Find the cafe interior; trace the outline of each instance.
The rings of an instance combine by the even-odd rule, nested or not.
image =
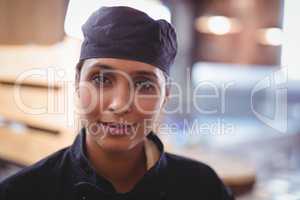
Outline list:
[[[300,200],[300,60],[298,56],[300,50],[299,1],[295,0],[135,0],[91,0],[87,1],[73,0],[0,0],[0,181],[58,150],[71,144],[78,133],[80,125],[75,108],[76,102],[74,87],[75,67],[77,62],[83,37],[81,27],[91,13],[101,6],[129,6],[143,11],[155,19],[165,19],[173,25],[177,32],[178,52],[170,74],[172,83],[171,96],[162,119],[164,126],[158,126],[157,134],[163,141],[167,151],[201,161],[210,165],[233,192],[237,200]]]

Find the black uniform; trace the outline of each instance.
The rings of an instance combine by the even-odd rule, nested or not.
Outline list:
[[[115,200],[119,199],[130,200],[181,200],[185,199],[190,200],[232,200],[233,198],[229,191],[211,168],[203,163],[180,156],[165,152],[162,142],[152,131],[147,137],[153,141],[158,147],[161,152],[160,158],[153,167],[148,170],[144,176],[130,192],[124,193],[117,193],[112,185],[108,180],[101,176],[96,174],[87,158],[86,153],[85,140],[86,134],[85,129],[82,129],[72,145],[53,154],[31,166],[24,169],[0,183],[0,200],[18,200],[22,199],[35,200],[74,200],[78,199],[85,200]]]

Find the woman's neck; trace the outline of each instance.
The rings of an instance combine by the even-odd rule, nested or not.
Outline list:
[[[126,192],[130,191],[141,178],[142,178],[146,171],[146,158],[144,150],[144,143],[142,142],[131,149],[125,152],[108,152],[103,149],[90,137],[86,137],[86,147],[88,156],[90,161],[98,174],[104,177],[110,181],[118,192]]]

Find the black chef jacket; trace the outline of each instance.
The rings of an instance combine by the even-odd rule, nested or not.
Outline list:
[[[124,193],[117,193],[112,185],[108,180],[101,176],[96,174],[87,157],[85,143],[86,132],[84,127],[77,136],[73,144],[70,146],[58,151],[33,165],[23,169],[13,176],[9,177],[0,184],[0,200],[19,200],[23,199],[34,200],[129,200],[232,200],[233,197],[228,189],[226,188],[213,169],[201,162],[180,156],[165,152],[161,141],[152,131],[147,137],[156,144],[161,153],[159,160],[152,166],[130,192]]]

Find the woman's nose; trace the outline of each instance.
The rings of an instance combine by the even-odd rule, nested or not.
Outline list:
[[[111,102],[108,107],[108,109],[110,112],[114,112],[116,114],[123,114],[131,111],[132,107],[132,102],[134,91],[130,89],[131,88],[125,85],[127,84],[119,84],[118,86],[114,88],[113,95],[111,98]]]

